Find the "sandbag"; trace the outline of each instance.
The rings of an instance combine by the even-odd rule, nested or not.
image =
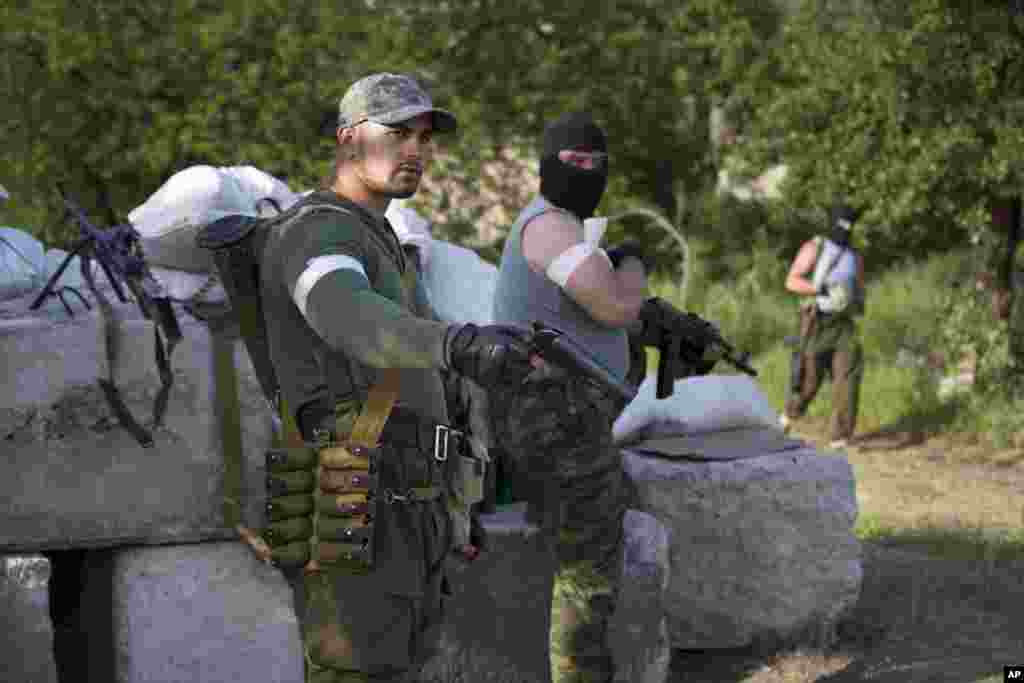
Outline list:
[[[678,434],[699,434],[731,429],[758,427],[778,428],[778,415],[758,385],[747,375],[707,375],[676,380],[673,395],[663,399],[655,398],[656,376],[649,376],[641,383],[637,396],[625,409],[613,425],[614,442],[622,444],[659,436]]]
[[[27,232],[9,227],[0,227],[0,300],[10,300],[24,295],[42,287],[45,282],[45,249],[42,243]]]
[[[479,256],[475,251],[439,240],[434,239],[429,246],[429,266],[425,269],[424,281],[432,307],[444,322],[471,322],[480,325],[491,324],[493,320],[492,304],[498,276],[497,268]]]
[[[424,268],[429,267],[430,249],[433,239],[430,228],[430,223],[412,208],[405,206],[404,200],[391,200],[384,215],[392,226],[402,245],[416,247],[420,254],[420,261]]]
[[[478,324],[490,324],[492,320],[492,303],[498,272],[496,267],[483,259],[473,250],[433,238],[429,222],[413,209],[405,206],[402,200],[393,200],[389,205],[385,215],[403,246],[415,246],[420,255],[424,285],[429,301],[440,319],[446,322],[472,322]]]
[[[192,166],[173,175],[144,203],[129,213],[128,218],[140,235],[142,249],[149,265],[170,270],[211,275],[215,270],[211,253],[195,246],[196,235],[203,226],[228,215],[260,215],[262,204],[269,199],[283,211],[297,200],[297,196],[281,181],[253,167],[228,167]]]

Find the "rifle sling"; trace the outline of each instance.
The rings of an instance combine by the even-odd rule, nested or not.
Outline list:
[[[223,329],[219,330],[210,325],[213,360],[215,408],[219,430],[221,454],[224,467],[222,485],[223,497],[222,516],[225,526],[236,529],[242,520],[243,476],[243,451],[241,413],[237,372],[234,360],[235,343],[233,338]]]
[[[151,433],[141,426],[125,405],[115,385],[108,380],[99,379],[98,382],[103,391],[108,404],[118,421],[139,443],[144,448],[153,448],[154,442]]]
[[[378,445],[381,434],[397,398],[400,386],[400,370],[396,368],[389,368],[380,371],[379,379],[370,389],[365,403],[352,429],[349,442],[353,444],[372,448]]]
[[[397,398],[400,387],[400,370],[396,368],[381,369],[377,382],[369,390],[367,398],[347,440],[350,444],[374,448],[378,446],[380,437]],[[319,543],[312,548],[311,556],[303,571],[308,574],[319,572],[322,549]],[[335,438],[340,438],[344,427],[336,417]],[[319,534],[319,513],[314,513],[314,533]],[[317,478],[319,487],[319,472]]]

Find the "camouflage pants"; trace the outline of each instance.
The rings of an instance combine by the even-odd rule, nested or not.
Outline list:
[[[556,683],[604,683],[613,679],[614,667],[606,632],[615,608],[620,579],[623,545],[623,520],[628,500],[621,451],[612,444],[612,422],[623,407],[588,383],[551,372],[545,376],[532,378],[494,409],[494,436],[509,454],[513,464],[535,488],[547,493],[530,501],[543,505],[542,523],[554,538],[558,563],[553,588],[549,644],[552,681]]]
[[[329,569],[316,574],[297,574],[290,577],[300,614],[303,633],[306,683],[403,683],[416,680],[416,674],[436,648],[441,619],[441,580],[439,571],[421,598],[388,593],[374,575],[350,575],[343,571]]]
[[[320,561],[320,571],[306,573],[302,563],[288,565],[285,574],[293,591],[296,611],[301,625],[307,683],[403,682],[413,680],[426,661],[436,652],[443,618],[444,561],[453,537],[446,495],[430,499],[385,502],[379,495],[373,518],[372,566],[342,558]],[[397,409],[392,412],[374,463],[378,490],[407,491],[410,487],[441,486],[433,455],[432,429],[404,428]],[[310,546],[323,539],[306,537],[298,546]],[[320,424],[326,430],[335,423],[330,413]]]

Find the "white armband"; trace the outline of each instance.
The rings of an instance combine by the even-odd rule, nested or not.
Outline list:
[[[354,258],[344,255],[331,255],[316,257],[308,260],[306,269],[301,273],[295,284],[292,294],[292,298],[305,317],[308,297],[314,286],[320,279],[329,274],[338,270],[351,270],[363,276],[369,285],[369,280],[361,263]]]
[[[581,242],[570,247],[555,258],[546,270],[546,276],[564,289],[569,278],[581,264],[595,252],[600,252],[611,266],[611,262],[604,250],[588,242]]]

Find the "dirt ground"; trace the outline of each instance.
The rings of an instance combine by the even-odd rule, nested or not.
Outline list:
[[[797,651],[765,656],[750,651],[676,652],[670,680],[689,683],[840,683],[863,681],[886,683],[948,682],[963,683],[1002,681],[1002,666],[1024,663],[1024,559],[938,559],[898,540],[863,544],[864,579],[859,604],[838,629],[838,643],[824,652]],[[856,439],[846,454],[855,470],[861,514],[895,528],[1019,530],[1024,527],[1024,452],[1013,450],[994,452],[972,437],[954,436],[929,437],[924,434],[891,431],[868,434]],[[824,448],[824,424],[810,422],[797,426],[797,435]]]

